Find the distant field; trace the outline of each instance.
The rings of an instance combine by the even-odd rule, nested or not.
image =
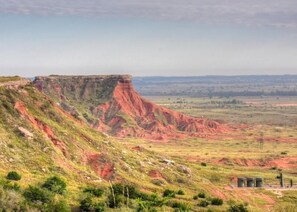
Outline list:
[[[286,191],[267,191],[272,187],[279,187],[279,182],[276,177],[281,169],[285,177],[285,184],[288,185],[291,178],[296,186],[297,180],[297,105],[297,97],[244,97],[224,98],[212,97],[214,98],[202,97],[198,98],[175,96],[146,96],[146,98],[160,105],[191,115],[199,117],[205,117],[222,121],[237,129],[232,132],[206,138],[191,138],[166,142],[155,142],[131,139],[127,139],[124,143],[130,147],[138,145],[180,162],[186,164],[197,174],[207,179],[221,191],[225,194],[237,196],[248,203],[268,210],[278,204],[282,207],[289,205],[295,204],[296,190]],[[239,190],[233,189],[232,186],[236,186],[236,177],[263,177],[266,190],[252,191],[247,189]],[[253,207],[252,211],[261,211]],[[277,197],[278,203],[274,202]],[[201,182],[196,182],[201,186]]]
[[[162,106],[182,112],[191,115],[199,117],[206,117],[217,120],[221,120],[229,123],[240,124],[265,124],[274,125],[279,127],[284,126],[297,126],[297,97],[244,97],[222,98],[215,97],[211,98],[206,97],[196,98],[192,97],[160,96],[146,96],[146,98]]]
[[[179,96],[202,97],[223,97],[246,96],[297,96],[297,75],[281,75],[277,76],[209,76],[177,77],[136,77],[133,79],[133,83],[140,94],[147,96]]]

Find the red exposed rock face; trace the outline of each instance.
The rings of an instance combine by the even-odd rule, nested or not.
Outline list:
[[[151,172],[150,170],[148,174],[151,178],[156,179],[164,179],[164,177],[162,173],[157,170],[151,170]]]
[[[114,170],[115,168],[113,163],[111,162],[110,161],[106,155],[102,154],[90,154],[92,155],[88,155],[87,160],[88,165],[90,165],[95,172],[104,179],[108,180],[112,178],[115,172]]]
[[[131,77],[127,75],[119,76],[61,76],[37,77],[34,83],[41,91],[59,101],[60,105],[71,114],[80,114],[82,115],[87,113],[92,114],[91,120],[86,120],[92,127],[119,137],[138,137],[156,140],[177,139],[189,136],[204,137],[208,135],[222,133],[230,130],[227,126],[214,121],[202,118],[195,118],[157,105],[141,97],[135,90],[131,82]],[[84,111],[80,111],[80,107],[84,107]]]
[[[66,156],[67,155],[65,143],[64,142],[57,139],[52,130],[50,127],[36,118],[34,117],[30,114],[29,113],[26,108],[22,102],[16,102],[15,105],[15,109],[26,119],[30,122],[32,123],[35,128],[40,130],[51,140],[53,144],[61,150],[64,156]]]
[[[228,127],[217,122],[206,119],[192,117],[157,105],[144,99],[136,92],[131,83],[130,79],[123,79],[118,82],[114,90],[112,100],[96,108],[96,114],[103,114],[101,118],[102,123],[109,126],[113,129],[113,134],[122,137],[128,136],[141,137],[157,140],[161,140],[171,138],[182,138],[186,136],[203,136],[209,134],[220,133],[228,131]],[[96,128],[100,128],[103,126],[99,124],[94,126]],[[129,117],[129,120],[123,118],[122,114]],[[125,126],[131,122],[129,127]]]

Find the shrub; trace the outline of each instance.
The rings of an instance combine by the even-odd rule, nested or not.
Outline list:
[[[198,205],[198,206],[203,207],[207,207],[209,204],[209,202],[205,200],[202,200]]]
[[[59,201],[53,205],[51,209],[50,210],[50,211],[59,212],[70,212],[71,210],[71,209],[67,203],[63,200],[61,200]]]
[[[98,212],[103,212],[105,210],[105,206],[104,203],[93,203],[92,199],[90,198],[92,197],[87,197],[81,201],[80,202],[80,211],[85,212],[89,212],[93,211]]]
[[[88,212],[92,210],[92,205],[93,203],[91,198],[89,197],[86,198],[81,201],[80,202],[80,210],[83,212]]]
[[[55,193],[59,194],[63,194],[66,190],[66,183],[60,178],[56,176],[48,178],[42,186],[44,188]]]
[[[143,201],[139,199],[137,202],[138,205],[137,212],[157,212],[156,208],[153,207],[153,203],[149,201]]]
[[[175,201],[171,203],[168,205],[175,209],[175,211],[183,212],[191,210],[190,209],[190,208],[188,204],[181,202],[179,202]]]
[[[126,197],[129,196],[129,198],[134,199],[139,198],[143,195],[142,194],[135,186],[131,185],[124,185],[119,183],[117,184],[112,185],[112,188],[115,195],[119,195],[120,194],[126,196]]]
[[[96,197],[101,197],[103,195],[104,191],[103,189],[97,188],[92,188],[88,187],[90,188],[86,188],[82,191],[85,193],[89,193],[95,196]]]
[[[231,205],[227,211],[230,212],[248,212],[248,209],[242,204],[233,204],[235,205]]]
[[[127,198],[124,195],[118,194],[114,196],[111,193],[108,197],[108,206],[111,208],[115,208],[120,207],[125,204]]]
[[[198,198],[202,198],[202,199],[206,197],[205,193],[202,192],[198,194],[192,197],[194,198],[192,199],[197,200]]]
[[[97,212],[101,212],[105,211],[105,207],[104,203],[98,203],[94,205],[94,211]]]
[[[205,198],[206,197],[205,193],[202,192],[197,195],[199,198]]]
[[[180,189],[181,190],[178,190],[176,194],[179,195],[185,195],[185,192],[184,191]]]
[[[149,201],[151,202],[152,206],[155,206],[160,207],[164,205],[166,201],[166,199],[162,198],[161,198],[156,194],[151,194],[149,197]]]
[[[0,211],[6,212],[19,211],[30,211],[26,204],[25,203],[23,198],[19,192],[16,192],[12,190],[3,190],[0,186]],[[28,210],[25,210],[26,209]]]
[[[223,200],[219,198],[214,198],[212,199],[211,200],[211,204],[214,205],[223,205]]]
[[[169,197],[174,198],[175,196],[175,191],[168,189],[166,189],[163,193],[163,197]]]
[[[12,184],[8,182],[4,184],[3,187],[4,189],[9,190],[20,191],[20,186],[16,183]]]
[[[19,174],[15,171],[12,171],[8,173],[6,177],[9,181],[10,180],[19,181],[21,179],[21,175]]]
[[[53,196],[47,191],[38,187],[32,186],[30,185],[24,192],[24,197],[29,201],[35,203],[43,203],[41,204],[50,203],[52,200]]]

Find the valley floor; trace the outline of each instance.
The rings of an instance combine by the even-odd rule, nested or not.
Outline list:
[[[248,203],[253,211],[263,211],[276,210],[276,206],[280,207],[286,207],[286,205],[294,204],[297,197],[296,184],[297,186],[297,132],[296,128],[297,118],[297,114],[296,97],[277,98],[268,97],[264,98],[254,98],[238,97],[234,99],[215,98],[211,99],[207,98],[156,97],[146,97],[158,104],[173,109],[195,116],[203,116],[209,118],[223,121],[231,124],[234,129],[231,133],[215,135],[204,138],[190,138],[182,140],[166,141],[147,141],[136,139],[126,139],[122,142],[131,147],[137,145],[171,158],[175,161],[186,164],[192,169],[193,173],[208,180],[216,189],[210,188],[199,181],[197,184],[207,190],[214,195],[218,195],[225,199],[231,198],[243,201]],[[264,187],[261,189],[237,188],[237,177],[250,177],[254,178],[259,177],[264,179]],[[285,181],[285,187],[288,187],[291,179],[295,185],[292,189],[287,188],[281,189],[277,177],[281,171],[283,173]]]

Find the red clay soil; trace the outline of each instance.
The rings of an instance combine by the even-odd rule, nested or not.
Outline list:
[[[164,177],[162,173],[157,170],[150,170],[148,174],[151,178],[156,179],[164,179]]]
[[[105,154],[101,154],[95,153],[96,154],[91,154],[87,155],[87,164],[90,165],[95,172],[104,179],[108,180],[113,178],[114,176],[115,171],[115,167],[114,165],[108,158]]]
[[[143,149],[143,148],[139,146],[135,146],[130,149],[137,151],[142,151]]]
[[[95,112],[101,120],[101,122],[92,127],[99,129],[106,129],[108,125],[112,129],[111,133],[117,136],[122,137],[130,136],[135,137],[141,137],[154,140],[164,140],[172,138],[176,138],[176,139],[188,137],[188,136],[203,137],[210,135],[222,133],[230,131],[230,128],[225,125],[218,122],[202,118],[197,118],[189,116],[183,114],[157,105],[144,99],[136,92],[131,83],[130,79],[124,79],[119,81],[113,92],[113,99],[106,103],[97,107]]]
[[[52,142],[53,144],[59,148],[62,152],[64,156],[67,156],[66,147],[64,142],[59,140],[54,134],[51,128],[47,125],[31,115],[29,113],[27,109],[23,103],[18,101],[18,102],[15,103],[15,109],[26,119],[31,122],[33,126],[37,129],[41,130]]]

